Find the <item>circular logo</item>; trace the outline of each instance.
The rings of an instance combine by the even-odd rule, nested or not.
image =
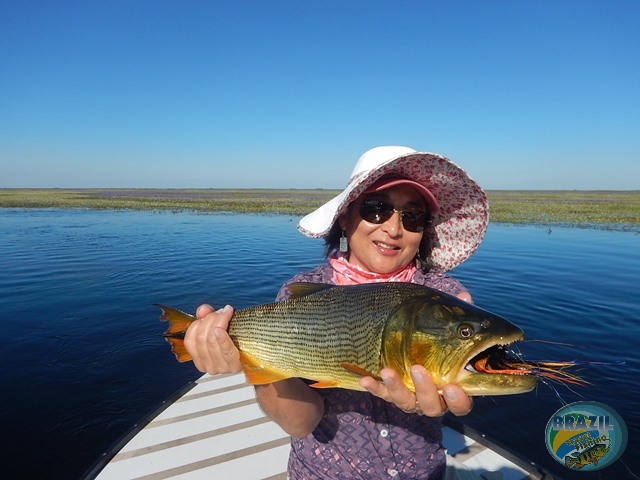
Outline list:
[[[568,404],[557,411],[551,418],[547,424],[545,432],[545,439],[548,450],[555,460],[572,470],[590,471],[601,469],[611,464],[621,456],[627,444],[628,434],[626,425],[621,417],[610,407],[602,403],[585,401]]]

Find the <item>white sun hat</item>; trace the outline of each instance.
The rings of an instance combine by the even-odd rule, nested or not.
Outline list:
[[[299,221],[298,228],[304,235],[315,238],[326,237],[337,219],[345,212],[347,206],[376,183],[381,177],[408,180],[423,187],[418,189],[427,200],[432,216],[432,223],[423,234],[428,236],[431,249],[427,262],[434,270],[447,271],[462,263],[477,249],[483,238],[489,221],[487,196],[483,190],[464,170],[448,159],[436,153],[418,152],[408,147],[396,146],[380,146],[367,151],[361,156],[356,164],[345,189],[338,195]],[[384,188],[389,188],[393,182],[384,184]]]

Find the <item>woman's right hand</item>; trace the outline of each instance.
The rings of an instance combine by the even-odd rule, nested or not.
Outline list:
[[[228,305],[216,311],[209,305],[204,304],[197,308],[196,315],[197,320],[193,321],[185,333],[184,344],[188,352],[191,356],[194,364],[198,370],[211,374],[236,373],[241,371],[240,354],[227,332],[228,326],[234,311],[232,307]]]

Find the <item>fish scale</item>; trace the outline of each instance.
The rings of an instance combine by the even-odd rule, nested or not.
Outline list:
[[[236,310],[229,324],[229,334],[239,350],[242,368],[249,384],[266,384],[289,378],[303,378],[315,382],[310,385],[317,388],[333,387],[360,390],[359,380],[364,376],[379,377],[380,370],[386,366],[395,369],[408,389],[415,389],[409,367],[418,363],[427,369],[438,389],[449,383],[456,383],[470,395],[522,393],[533,389],[538,381],[535,376],[496,371],[482,372],[467,367],[472,358],[482,358],[481,354],[491,347],[523,339],[523,331],[506,320],[455,297],[425,286],[399,282],[387,282],[348,286],[302,283],[288,285],[291,295],[288,300]],[[190,315],[169,307],[158,305],[163,311],[161,319],[169,322],[169,329],[164,333],[179,361],[192,360],[182,341],[188,326],[196,319]]]
[[[376,307],[390,301],[389,295],[378,291],[354,297],[352,291],[329,289],[314,294],[313,298],[301,297],[278,303],[257,306],[238,311],[229,328],[229,334],[241,351],[251,352],[251,358],[276,370],[289,371],[297,376],[317,379],[337,377],[350,384],[357,385],[359,378],[346,371],[340,364],[345,363],[357,365],[371,372],[378,372],[380,368],[381,333],[389,312]]]

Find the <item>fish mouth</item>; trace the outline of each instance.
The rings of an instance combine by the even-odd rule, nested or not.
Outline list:
[[[520,370],[509,367],[509,363],[519,360],[509,352],[511,344],[498,344],[490,347],[471,358],[465,367],[465,369],[475,374],[483,373],[500,374],[525,374],[529,371],[526,369],[520,369]]]
[[[524,334],[517,333],[508,338],[501,337],[499,342],[486,343],[473,350],[462,364],[455,382],[469,395],[505,395],[529,392],[536,386],[538,378],[530,374],[530,370],[526,368],[518,368],[511,365],[516,363],[520,360],[510,353],[512,343],[523,340]]]

